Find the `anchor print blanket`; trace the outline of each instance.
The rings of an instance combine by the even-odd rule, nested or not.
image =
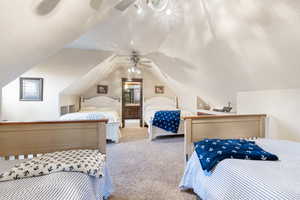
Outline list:
[[[225,159],[237,159],[256,160],[260,160],[277,161],[278,157],[271,153],[265,151],[260,147],[253,141],[249,141],[240,139],[205,139],[194,143],[196,153],[197,153],[202,168],[207,175],[209,175],[212,169],[220,162]]]
[[[43,155],[23,162],[15,166],[6,172],[0,174],[0,181],[18,180],[17,179],[33,177],[41,176],[59,172],[78,172],[87,174],[87,175],[101,178],[104,173],[105,155],[100,153],[99,150],[71,150],[67,151],[64,151],[49,153]]]
[[[157,111],[154,116],[153,123],[152,121],[153,126],[155,126],[169,132],[176,133],[178,132],[178,130],[180,123],[181,111],[179,110],[169,110],[165,111]]]

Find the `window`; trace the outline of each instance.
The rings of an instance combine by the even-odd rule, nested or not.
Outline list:
[[[20,78],[20,101],[43,101],[43,78]]]

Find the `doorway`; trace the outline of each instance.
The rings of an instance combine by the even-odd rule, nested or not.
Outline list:
[[[141,128],[143,125],[143,80],[141,79],[133,79],[129,80],[126,78],[122,78],[122,125],[123,129],[126,125],[125,124],[127,120],[139,120],[140,126]]]

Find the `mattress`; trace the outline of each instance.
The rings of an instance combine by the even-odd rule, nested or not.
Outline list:
[[[60,117],[60,120],[93,120],[108,119],[109,121],[109,123],[115,123],[120,122],[120,118],[117,112],[115,111],[81,111],[83,112],[79,112],[71,113],[67,114]]]
[[[70,172],[61,172],[39,177],[30,178],[4,182],[0,182],[0,200],[39,200],[43,199],[60,200],[99,200],[107,197],[113,192],[111,179],[108,172],[108,170],[105,166],[104,175],[101,179],[93,177],[87,175],[82,173]],[[0,160],[0,173],[5,171],[9,169],[14,165],[23,161],[6,161]]]
[[[90,111],[84,111],[72,113],[67,114],[60,117],[60,120],[92,120],[109,119],[108,123],[106,127],[107,133],[106,131],[107,138],[113,141],[118,142],[121,137],[121,133],[119,129],[120,125],[120,119],[119,115],[116,111],[110,110],[102,110],[96,109],[98,110]]]
[[[200,197],[204,200],[233,200],[244,199],[259,200],[263,199],[282,200],[291,200],[300,199],[300,172],[299,168],[300,164],[300,143],[288,141],[278,140],[261,139],[256,140],[257,144],[266,150],[279,156],[280,161],[255,161],[249,160],[227,159],[220,162],[213,171],[211,176],[205,176],[200,164],[197,154],[194,152],[187,164],[183,177],[179,186],[182,189],[192,189]]]

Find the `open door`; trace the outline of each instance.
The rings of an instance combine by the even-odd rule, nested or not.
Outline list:
[[[140,121],[140,125],[142,128],[143,124],[143,80],[141,79],[133,79],[129,80],[126,78],[122,78],[122,125],[124,129],[126,121],[127,120],[133,119],[137,119]]]

